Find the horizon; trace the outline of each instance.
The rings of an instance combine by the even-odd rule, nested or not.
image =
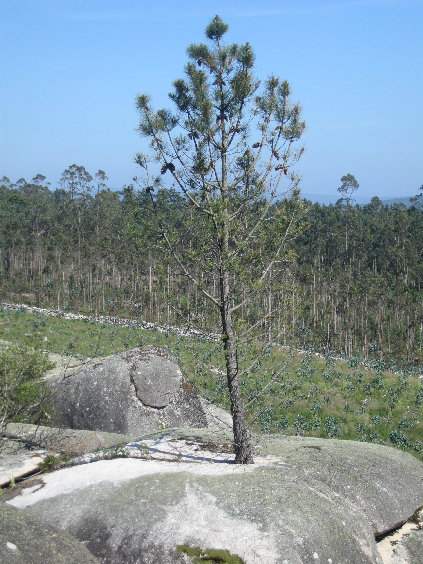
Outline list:
[[[297,167],[303,193],[324,196],[336,195],[341,176],[351,172],[360,184],[356,199],[378,196],[381,200],[416,196],[423,181],[422,138],[423,118],[419,105],[423,94],[423,75],[419,61],[423,46],[420,24],[423,20],[423,0],[357,0],[313,2],[302,0],[293,5],[285,0],[275,5],[267,1],[258,8],[251,0],[200,4],[185,0],[176,6],[167,0],[152,6],[145,2],[106,0],[64,0],[59,3],[53,1],[3,0],[1,4],[1,66],[4,85],[0,96],[2,131],[0,150],[0,176],[6,175],[14,182],[23,176],[28,181],[40,172],[55,187],[63,170],[73,163],[84,166],[93,176],[98,169],[103,169],[109,178],[109,185],[120,191],[137,173],[134,157],[144,143],[136,132],[138,118],[134,102],[137,94],[144,91],[151,94],[154,107],[172,107],[167,97],[173,81],[182,75],[188,44],[204,41],[204,28],[217,12],[229,26],[226,42],[251,43],[256,55],[256,75],[263,80],[272,72],[290,82],[293,92],[292,99],[302,105],[307,128],[303,140],[306,150]]]

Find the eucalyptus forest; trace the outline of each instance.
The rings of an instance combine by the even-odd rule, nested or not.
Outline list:
[[[106,173],[99,171],[93,176],[81,165],[71,165],[63,173],[59,187],[51,187],[41,173],[29,181],[22,179],[12,182],[4,176],[0,181],[0,296],[3,301],[31,304],[39,307],[97,315],[103,314],[177,325],[185,325],[214,332],[219,324],[218,315],[200,290],[186,277],[177,263],[166,253],[149,196],[135,185],[126,186],[120,191],[109,190]],[[336,205],[323,206],[306,201],[297,196],[272,203],[272,214],[287,221],[295,213],[296,225],[285,242],[282,268],[269,277],[257,296],[243,306],[239,322],[249,326],[257,322],[265,339],[297,347],[377,359],[386,364],[421,366],[423,359],[423,212],[418,199],[410,208],[400,204],[386,206],[376,196],[368,205],[360,206],[341,198]],[[160,206],[168,224],[178,227],[179,243],[195,254],[203,251],[195,247],[195,229],[201,229],[192,220],[191,210],[180,206],[180,199],[175,190],[161,191]],[[272,255],[278,242],[270,221],[256,243],[256,251],[264,259]],[[213,294],[217,279],[207,281]],[[250,283],[246,264],[245,287]],[[261,213],[258,206],[252,213]]]

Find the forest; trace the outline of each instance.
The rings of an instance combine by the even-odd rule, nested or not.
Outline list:
[[[255,239],[251,255],[264,263],[273,254],[281,236],[285,237],[281,264],[239,313],[238,324],[248,326],[258,323],[266,341],[325,352],[332,351],[342,355],[377,359],[387,366],[406,365],[421,366],[423,362],[423,212],[419,197],[410,208],[400,204],[388,206],[375,196],[369,205],[358,206],[352,198],[340,198],[336,205],[324,206],[304,200],[295,190],[292,197],[273,202],[270,216],[289,223],[295,217],[295,225],[288,230],[277,228],[270,220]],[[66,311],[75,311],[90,315],[111,315],[214,331],[219,327],[218,315],[199,288],[191,283],[177,263],[167,253],[148,194],[134,183],[118,191],[110,190],[105,172],[100,170],[93,176],[82,166],[73,164],[64,171],[58,186],[53,189],[41,173],[28,182],[22,178],[14,182],[5,177],[0,180],[0,300]],[[174,227],[178,234],[178,243],[193,255],[204,252],[197,236],[202,227],[193,220],[192,210],[179,191],[161,188],[157,201],[161,220]],[[197,271],[196,276],[211,295],[215,295],[218,278]],[[236,287],[234,297],[242,296],[254,281],[248,279],[249,267],[245,264],[245,287]],[[260,202],[248,213],[260,215]]]

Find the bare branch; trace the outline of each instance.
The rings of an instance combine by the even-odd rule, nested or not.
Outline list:
[[[192,275],[185,266],[183,262],[175,250],[169,239],[168,235],[156,211],[156,217],[158,217],[160,227],[162,235],[164,238],[171,254],[178,264],[182,270],[184,274],[203,294],[217,306],[219,307],[219,302],[208,292],[203,288],[201,283],[196,279]],[[156,203],[154,199],[150,193],[150,195],[155,211],[156,209]]]
[[[293,213],[284,235],[278,247],[278,248],[274,254],[272,259],[262,273],[259,280],[261,284],[266,277],[269,273],[279,257],[281,251],[285,244],[287,237],[295,217]],[[246,298],[236,305],[231,308],[231,312],[234,312],[245,305],[249,301],[251,296],[251,291]]]

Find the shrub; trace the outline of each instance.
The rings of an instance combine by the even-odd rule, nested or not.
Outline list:
[[[48,454],[44,459],[41,467],[43,471],[51,471],[55,470],[59,466],[60,462],[59,458],[52,454]]]
[[[23,346],[9,346],[0,349],[0,431],[10,422],[21,422],[39,424],[47,422],[51,413],[51,407],[49,406],[50,392],[42,378],[47,370],[53,366],[43,351],[35,351]]]
[[[309,428],[308,422],[306,418],[302,415],[298,414],[293,424],[293,426],[296,431],[296,435],[303,435],[302,431],[307,431]]]
[[[389,441],[399,448],[409,448],[412,446],[407,436],[396,429],[395,429],[390,433],[389,437]]]
[[[275,410],[273,406],[267,406],[261,413],[259,417],[261,427],[261,431],[264,433],[270,433],[272,429],[272,426],[275,413]]]
[[[325,424],[324,429],[327,436],[331,438],[337,437],[341,435],[342,433],[341,429],[339,425],[333,416],[328,416],[325,421]]]
[[[278,432],[282,434],[285,434],[287,429],[289,425],[289,421],[287,417],[284,415],[282,415],[276,425]]]
[[[423,404],[423,385],[419,390],[415,398],[415,404],[418,408],[419,407]]]

